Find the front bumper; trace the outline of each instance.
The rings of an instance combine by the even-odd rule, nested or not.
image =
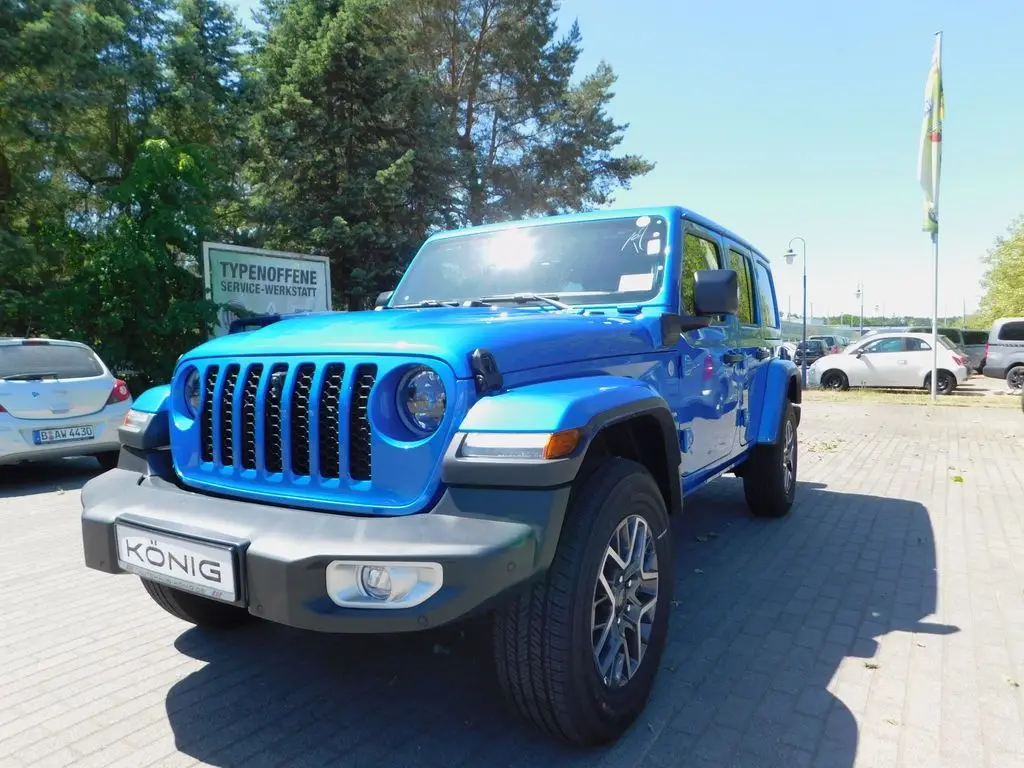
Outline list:
[[[297,628],[340,633],[384,633],[420,630],[445,624],[485,608],[547,569],[559,533],[569,495],[569,486],[537,489],[449,488],[429,513],[388,517],[366,517],[293,509],[212,496],[189,491],[155,475],[118,468],[89,481],[82,491],[83,542],[86,566],[109,573],[120,573],[115,526],[118,522],[182,537],[230,545],[235,553],[240,598],[236,601],[253,615]],[[334,560],[436,562],[443,567],[443,587],[425,602],[410,608],[341,608],[327,594],[326,566]]]

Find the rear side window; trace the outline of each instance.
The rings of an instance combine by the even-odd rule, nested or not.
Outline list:
[[[684,237],[684,249],[681,282],[682,305],[686,314],[695,315],[694,287],[695,283],[694,274],[698,271],[720,269],[718,247],[708,239],[687,232]]]
[[[1006,322],[999,330],[998,339],[1008,341],[1024,341],[1024,322]]]
[[[83,378],[100,376],[104,374],[103,368],[95,354],[87,348],[56,344],[16,344],[12,345],[0,345],[0,378],[40,375],[62,378]]]
[[[930,344],[914,337],[905,337],[905,347],[906,351],[924,351],[931,350]],[[946,340],[944,336],[938,336],[940,343]]]
[[[984,345],[988,340],[988,332],[975,330],[963,330],[964,342],[967,345]]]
[[[780,328],[776,302],[770,275],[766,267],[761,262],[755,262],[755,274],[761,325],[765,327]]]
[[[754,325],[753,295],[748,261],[743,255],[733,250],[729,250],[729,268],[736,271],[738,278],[738,292],[739,296],[738,317],[741,324],[748,325]]]

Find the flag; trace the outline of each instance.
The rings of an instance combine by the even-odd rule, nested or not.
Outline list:
[[[918,178],[924,192],[925,204],[925,217],[922,229],[936,236],[938,231],[938,210],[941,157],[942,124],[944,117],[944,102],[941,69],[941,32],[936,34],[931,64],[926,82],[924,116],[923,116],[918,165]]]

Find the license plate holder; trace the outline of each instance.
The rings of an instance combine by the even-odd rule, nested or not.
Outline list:
[[[226,603],[241,604],[242,600],[240,585],[240,560],[237,547],[124,522],[119,522],[115,525],[118,565],[124,570],[162,584]]]
[[[89,441],[95,439],[95,429],[93,425],[76,425],[68,427],[49,428],[34,430],[32,436],[34,445],[47,445],[56,443]]]

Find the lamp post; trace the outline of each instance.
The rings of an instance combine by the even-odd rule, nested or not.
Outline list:
[[[854,296],[860,300],[860,335],[863,336],[864,332],[864,297],[863,284],[859,282]]]
[[[788,265],[792,265],[793,261],[796,256],[792,246],[795,241],[799,240],[802,245],[803,291],[801,363],[802,386],[806,388],[807,379],[806,374],[806,361],[807,349],[806,345],[807,335],[807,282],[806,241],[801,237],[793,237],[789,243],[788,249],[784,257]]]

